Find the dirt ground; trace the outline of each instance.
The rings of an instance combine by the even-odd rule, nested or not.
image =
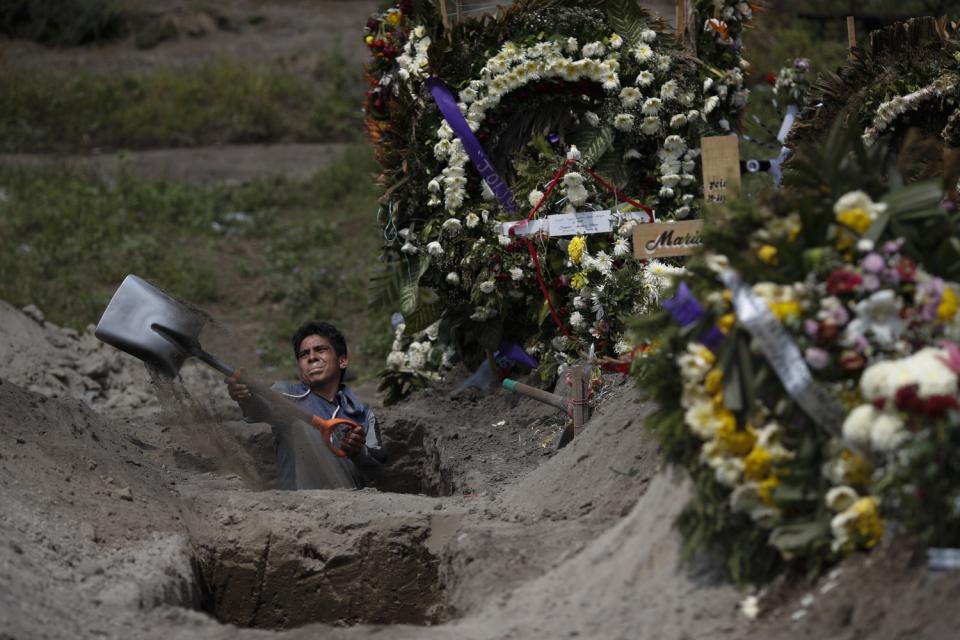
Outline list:
[[[594,416],[566,448],[555,448],[565,418],[553,409],[503,391],[450,397],[465,371],[397,406],[377,410],[391,461],[384,478],[370,489],[277,491],[270,429],[242,422],[217,373],[189,362],[173,385],[152,380],[141,363],[83,333],[50,325],[36,309],[22,310],[0,303],[0,640],[47,638],[352,638],[582,638],[668,640],[707,638],[783,639],[954,638],[960,625],[960,573],[928,571],[916,547],[895,535],[869,555],[857,555],[817,581],[780,580],[760,593],[760,619],[750,623],[737,609],[749,591],[727,583],[710,557],[681,562],[680,541],[670,525],[690,495],[686,479],[662,465],[657,446],[642,426],[651,407],[640,390],[616,376],[605,379]],[[173,14],[186,25],[214,4],[240,27],[213,29],[141,50],[129,41],[94,50],[49,51],[28,44],[3,42],[6,64],[100,68],[190,63],[214,52],[306,60],[318,47],[341,46],[359,61],[364,56],[356,34],[375,1],[129,2]],[[151,176],[170,168],[211,179],[246,179],[229,167],[275,167],[254,149],[225,149],[173,156],[161,149],[130,161]],[[293,164],[318,150],[290,149]],[[203,340],[213,353],[232,355]],[[367,387],[360,395],[377,403]]]
[[[392,461],[386,480],[374,489],[275,491],[270,429],[245,423],[226,395],[219,375],[189,363],[174,385],[153,384],[140,362],[85,335],[44,323],[33,309],[26,313],[0,302],[0,498],[5,509],[0,531],[0,638],[257,638],[558,638],[949,638],[960,621],[954,602],[960,594],[960,574],[928,572],[917,549],[897,538],[868,556],[855,556],[818,582],[775,582],[761,598],[761,620],[751,623],[737,612],[745,592],[724,581],[709,558],[682,564],[678,539],[670,524],[689,495],[685,480],[661,464],[656,445],[641,425],[651,407],[636,388],[616,376],[605,379],[596,413],[567,448],[555,448],[564,417],[547,406],[501,391],[452,400],[453,380],[378,413]]]

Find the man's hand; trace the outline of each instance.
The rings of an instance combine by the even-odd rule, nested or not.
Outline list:
[[[252,397],[252,393],[249,387],[240,382],[240,378],[241,370],[238,369],[233,375],[225,379],[230,398],[237,402],[249,401]]]
[[[350,429],[345,429],[340,443],[340,447],[345,454],[351,458],[355,457],[361,453],[364,442],[364,437],[361,431]]]

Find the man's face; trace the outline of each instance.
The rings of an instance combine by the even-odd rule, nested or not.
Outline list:
[[[305,384],[311,388],[324,385],[330,382],[339,380],[342,370],[346,368],[348,363],[346,355],[338,356],[328,338],[317,335],[309,335],[302,340],[298,353],[298,366],[301,379]]]

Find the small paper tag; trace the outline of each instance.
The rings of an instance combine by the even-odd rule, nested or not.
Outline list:
[[[669,222],[637,225],[634,229],[634,257],[638,259],[649,259],[653,258],[690,255],[699,251],[702,246],[702,220]]]
[[[603,233],[612,231],[610,210],[581,212],[552,215],[547,217],[549,235],[553,237]]]
[[[739,197],[741,186],[739,143],[738,137],[734,135],[706,137],[701,139],[701,149],[703,172],[704,197],[707,203],[722,203],[729,199]]]

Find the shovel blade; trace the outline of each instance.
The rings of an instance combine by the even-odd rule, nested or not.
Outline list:
[[[199,335],[207,320],[205,316],[191,309],[144,280],[132,274],[126,277],[107,306],[95,330],[95,335],[98,339],[138,358],[168,377],[176,377],[183,363],[191,354],[188,350],[189,344],[198,344]],[[155,327],[162,327],[166,332],[183,338],[183,344],[157,331]]]

